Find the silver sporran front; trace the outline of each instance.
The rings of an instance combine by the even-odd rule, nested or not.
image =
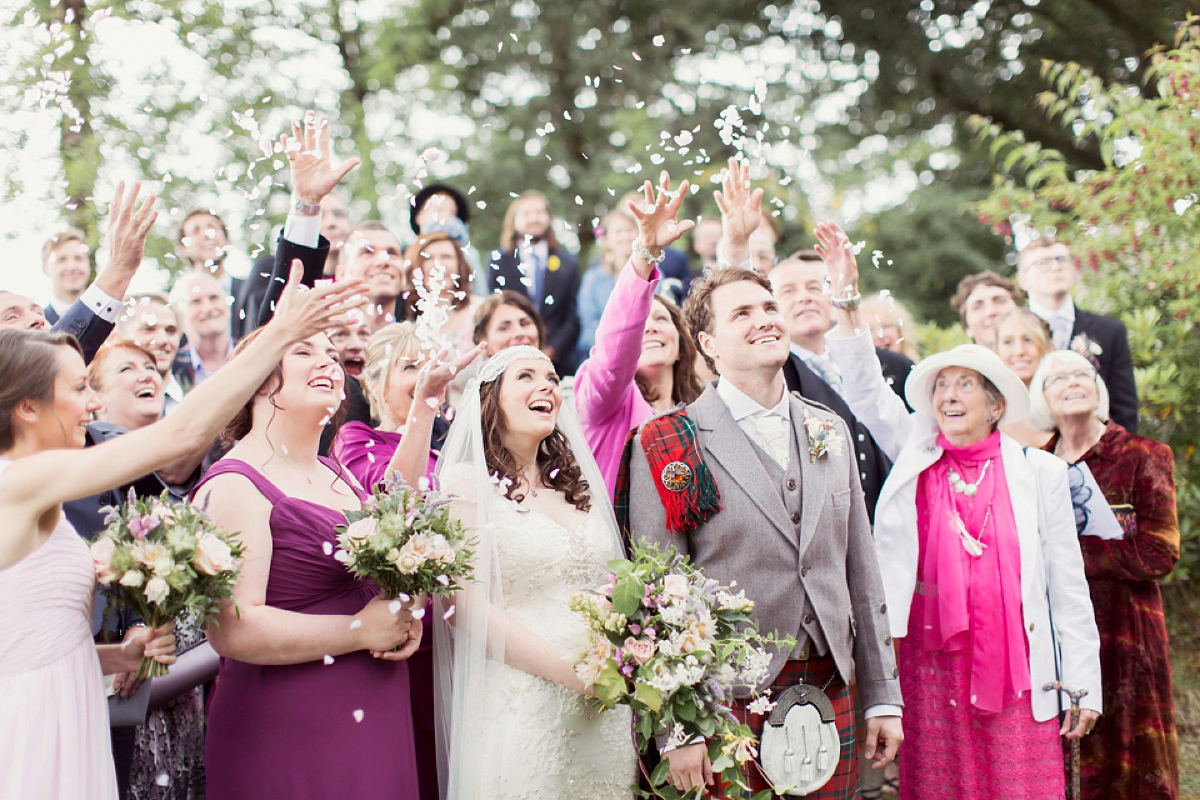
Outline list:
[[[781,694],[764,727],[760,742],[759,757],[761,768],[777,794],[806,795],[818,790],[828,782],[837,769],[840,755],[840,739],[836,723],[836,714],[831,701],[821,688],[808,684],[796,684]]]

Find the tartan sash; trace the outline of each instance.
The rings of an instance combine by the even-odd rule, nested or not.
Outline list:
[[[616,483],[614,507],[623,538],[629,542],[629,500],[630,466],[635,442],[639,439],[664,510],[667,530],[676,534],[685,533],[707,520],[721,509],[719,490],[697,444],[695,423],[688,417],[684,409],[678,410],[652,419],[640,430],[631,431],[624,446]]]

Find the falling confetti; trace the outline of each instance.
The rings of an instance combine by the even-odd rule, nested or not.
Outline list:
[[[323,660],[325,665],[332,665],[335,661],[334,657],[329,655],[325,655]]]
[[[361,723],[364,716],[364,712],[360,709],[356,709],[353,713],[353,717],[357,723]]]

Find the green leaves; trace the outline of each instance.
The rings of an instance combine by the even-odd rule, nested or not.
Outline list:
[[[630,575],[618,580],[613,592],[612,602],[618,613],[631,618],[638,610],[645,595],[645,584],[635,576]]]
[[[643,704],[652,712],[656,713],[661,709],[663,702],[662,694],[656,689],[645,683],[638,681],[635,685],[635,699]]]

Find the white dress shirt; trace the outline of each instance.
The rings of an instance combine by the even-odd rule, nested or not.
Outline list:
[[[1050,327],[1053,337],[1053,342],[1056,349],[1063,350],[1069,348],[1071,337],[1074,327],[1076,312],[1072,299],[1068,297],[1064,304],[1057,309],[1050,309],[1029,299],[1028,305],[1030,310],[1045,321]]]

